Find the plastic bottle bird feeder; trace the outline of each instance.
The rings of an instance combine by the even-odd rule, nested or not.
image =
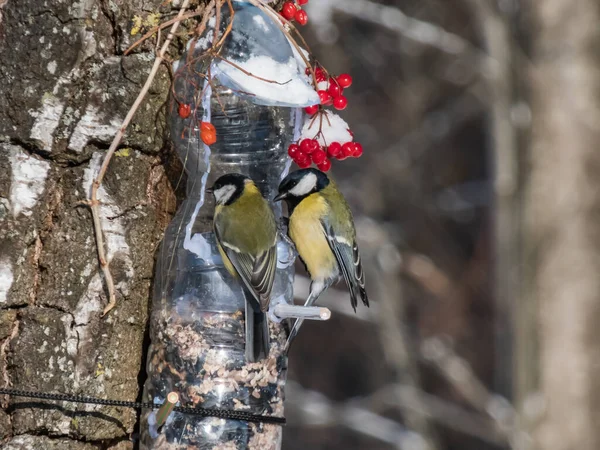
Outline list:
[[[244,411],[262,415],[282,416],[287,360],[283,350],[289,329],[275,320],[270,321],[270,351],[267,359],[249,365],[245,359],[244,312],[245,298],[241,286],[224,268],[212,234],[213,198],[204,192],[222,174],[236,172],[251,176],[268,199],[274,198],[279,182],[288,170],[287,145],[297,138],[301,124],[301,107],[319,103],[304,74],[305,68],[285,36],[266,13],[248,3],[234,2],[233,26],[219,58],[200,57],[205,49],[202,40],[192,42],[187,52],[176,66],[169,111],[171,137],[187,174],[187,196],[165,233],[156,268],[150,332],[151,343],[147,364],[148,375],[144,392],[145,401],[163,402],[170,392],[177,392],[182,406]],[[142,417],[141,449],[279,449],[281,444],[281,426],[210,417],[206,418],[173,412],[162,427],[156,428],[156,411],[145,411]],[[291,305],[294,253],[281,237],[278,246],[278,268],[271,301],[270,318],[277,305]],[[216,128],[216,142],[209,147],[201,139],[201,122],[210,122]]]

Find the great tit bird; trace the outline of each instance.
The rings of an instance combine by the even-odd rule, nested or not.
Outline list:
[[[255,362],[268,356],[269,350],[269,331],[267,317],[265,313],[268,309],[276,270],[277,223],[272,209],[252,180],[241,174],[232,173],[221,176],[208,191],[213,193],[216,203],[213,226],[220,254],[228,271],[241,281],[246,291],[246,345],[245,354],[247,362]]]
[[[306,168],[291,173],[279,184],[279,194],[275,197],[275,201],[286,199],[289,217],[288,233],[295,246],[311,277],[310,293],[305,305],[312,306],[321,293],[343,276],[349,290],[352,307],[356,310],[359,298],[368,308],[369,302],[365,286],[363,270],[356,240],[356,233],[351,212],[345,199],[333,181],[329,179],[325,173],[313,168]],[[292,328],[286,346],[290,344],[303,322],[299,318]]]

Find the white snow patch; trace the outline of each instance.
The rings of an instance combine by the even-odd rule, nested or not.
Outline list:
[[[304,74],[300,74],[299,67],[296,58],[292,57],[285,64],[277,62],[268,56],[254,56],[243,62],[231,61],[251,75],[247,74],[225,61],[219,61],[216,65],[219,71],[218,77],[228,86],[253,96],[255,103],[260,104],[299,107],[309,106],[320,103],[318,94],[305,80]]]
[[[119,118],[112,118],[107,125],[104,118],[100,116],[98,108],[92,105],[88,105],[85,113],[76,126],[71,136],[68,147],[77,152],[81,152],[88,143],[92,139],[106,143],[109,143],[120,127],[122,120]]]
[[[8,293],[12,285],[14,278],[10,261],[8,258],[3,258],[0,262],[0,303],[6,303]]]
[[[331,112],[327,112],[327,116],[321,120],[317,119],[313,122],[310,116],[306,118],[301,134],[301,138],[316,138],[319,143],[324,146],[328,145],[333,142],[338,142],[341,144],[353,141],[353,138],[349,131],[349,125],[338,115]],[[316,135],[319,131],[321,125],[321,132],[317,138]]]
[[[264,31],[267,32],[271,29],[269,27],[262,16],[258,15],[254,15],[253,19],[254,23]]]
[[[48,151],[52,151],[53,134],[57,127],[65,106],[59,102],[57,97],[51,94],[45,94],[42,100],[42,104],[39,111],[28,111],[36,119],[30,131],[30,138],[41,143],[43,150]],[[50,70],[50,62],[47,69]]]
[[[57,66],[57,65],[56,61],[52,61],[47,64],[47,69],[51,74],[55,74]]]
[[[9,159],[12,171],[12,176],[10,192],[10,200],[12,207],[13,217],[17,218],[20,213],[26,216],[31,216],[31,210],[37,202],[38,198],[42,193],[44,189],[46,179],[50,165],[47,161],[39,160],[25,153],[17,146],[8,146],[10,155]]]

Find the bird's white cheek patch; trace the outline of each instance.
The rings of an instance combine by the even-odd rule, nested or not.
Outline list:
[[[316,187],[317,179],[316,175],[313,173],[309,173],[304,176],[296,186],[289,191],[293,196],[298,196],[298,197],[306,195],[310,192]]]
[[[226,185],[214,191],[214,194],[216,199],[218,203],[223,204],[227,202],[231,197],[235,191],[235,186],[231,185]]]

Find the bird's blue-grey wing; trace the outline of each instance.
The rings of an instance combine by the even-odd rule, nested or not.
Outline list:
[[[266,251],[259,254],[254,261],[250,283],[252,285],[259,297],[260,306],[262,311],[266,311],[268,308],[276,271],[277,259],[276,245],[274,245]]]
[[[266,251],[259,254],[255,257],[247,253],[242,252],[222,239],[222,233],[218,224],[214,228],[216,238],[228,258],[246,287],[256,300],[261,311],[266,311],[268,307],[275,274],[276,268],[276,246],[274,245]]]
[[[364,273],[357,244],[354,238],[348,239],[335,233],[334,229],[326,218],[322,218],[321,223],[329,244],[335,256],[339,266],[350,292],[352,307],[356,310],[359,297],[365,305],[369,307],[369,302],[365,287]]]

